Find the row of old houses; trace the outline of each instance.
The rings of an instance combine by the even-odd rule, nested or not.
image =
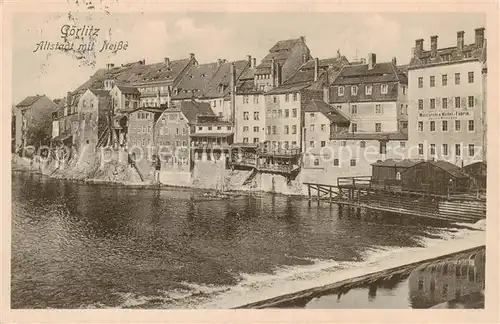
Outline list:
[[[416,40],[409,64],[398,64],[395,58],[388,62],[378,62],[376,53],[370,53],[366,59],[349,60],[338,52],[330,58],[317,58],[312,55],[304,37],[278,41],[260,63],[249,55],[243,60],[231,62],[221,59],[211,63],[200,64],[192,53],[185,59],[172,60],[167,57],[160,63],[146,64],[146,60],[116,66],[112,63],[99,70],[86,82],[59,102],[53,114],[53,142],[73,145],[79,150],[85,147],[123,146],[147,167],[161,156],[161,169],[190,173],[197,161],[224,160],[227,166],[282,174],[293,179],[302,169],[318,180],[331,173],[358,175],[369,174],[371,164],[379,160],[404,157],[445,159],[457,165],[470,164],[479,158],[484,160],[486,143],[486,42],[483,28],[477,28],[473,44],[464,44],[464,31],[457,32],[457,43],[453,46],[438,48],[437,36],[432,36],[430,50],[425,50],[422,39]]]

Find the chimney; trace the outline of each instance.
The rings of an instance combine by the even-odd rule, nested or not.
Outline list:
[[[223,60],[219,58],[218,60],[217,58],[217,65],[219,68],[222,64]]]
[[[246,55],[247,62],[251,64],[252,57],[250,56],[252,55]]]
[[[252,58],[251,67],[254,68],[256,67],[256,58]]]
[[[274,88],[275,84],[275,80],[276,74],[275,67],[276,64],[275,61],[274,57],[271,61],[271,73],[272,85]]]
[[[306,43],[306,39],[305,36],[300,36],[300,40],[304,45]]]
[[[481,28],[476,28],[475,31],[475,44],[478,48],[482,48],[484,43],[484,34],[485,28],[483,27]]]
[[[67,93],[66,100],[66,106],[69,107],[71,106],[72,98],[72,92],[68,91]]]
[[[235,64],[231,62],[230,69],[230,86],[231,110],[231,117],[234,127],[235,119],[235,102],[236,92],[236,73]]]
[[[397,66],[397,61],[396,57],[393,57],[392,60],[392,64],[395,66]]]
[[[302,57],[302,62],[304,65],[307,61],[307,54],[303,54]]]
[[[436,35],[432,36],[431,37],[431,57],[434,58],[437,56],[437,42],[438,36]]]
[[[189,57],[190,59],[194,59],[195,58],[195,54],[193,53],[189,53]]]
[[[167,86],[168,97],[167,100],[167,108],[172,108],[172,103],[171,99],[172,91],[171,86]]]
[[[376,54],[372,53],[369,53],[368,58],[368,68],[369,70],[373,69],[373,68],[376,63]]]
[[[110,69],[114,67],[114,64],[113,63],[109,63],[106,65],[108,70],[109,69]]]
[[[323,99],[325,102],[325,103],[329,104],[330,98],[330,90],[328,85],[323,87]]]
[[[422,39],[416,39],[415,42],[415,46],[413,50],[413,57],[416,58],[420,57],[420,56],[423,51],[423,44],[424,40]]]
[[[458,31],[457,34],[457,49],[460,51],[462,51],[464,47],[464,31]]]
[[[276,63],[276,73],[277,79],[276,84],[277,86],[281,85],[282,81],[282,68],[280,64],[278,63]]]
[[[170,59],[167,57],[165,57],[164,60],[164,62],[168,68],[170,65]]]
[[[316,58],[314,60],[314,81],[318,81],[319,71],[319,60],[320,59]]]

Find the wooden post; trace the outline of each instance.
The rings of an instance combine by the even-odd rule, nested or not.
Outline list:
[[[311,186],[310,184],[306,185],[308,186],[308,198],[310,202],[312,198],[311,190]]]
[[[320,187],[318,184],[317,189],[317,201],[319,205],[320,199]]]
[[[329,187],[329,194],[330,206],[332,203],[332,191],[333,191],[332,187]]]

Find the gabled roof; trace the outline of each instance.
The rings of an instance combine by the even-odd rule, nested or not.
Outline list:
[[[245,60],[239,60],[241,61],[230,62],[226,62],[221,65],[212,78],[205,87],[203,94],[202,93],[203,98],[216,98],[223,97],[230,93],[230,80],[231,76],[230,74],[231,64],[234,63],[236,75],[236,82],[249,65],[249,61]],[[220,86],[223,86],[223,92],[220,91]]]
[[[275,52],[290,51],[300,40],[300,38],[295,38],[293,39],[281,40],[276,43],[270,50],[270,52]]]
[[[163,111],[166,113],[173,112],[182,112],[187,119],[188,123],[193,124],[197,122],[197,116],[200,115],[211,116],[215,116],[211,108],[209,103],[200,102],[192,101],[182,101],[174,103],[173,108],[169,108]]]
[[[344,114],[334,107],[328,104],[321,100],[316,99],[312,99],[309,103],[304,109],[304,112],[320,112],[325,116],[333,123],[338,123],[347,124],[351,122]]]
[[[335,78],[342,69],[343,66],[349,63],[347,59],[343,56],[340,57],[330,58],[318,60],[320,73],[321,75],[325,70],[328,71],[328,76],[329,82],[336,79]],[[288,79],[283,82],[283,84],[292,84],[304,82],[310,82],[314,81],[314,72],[315,64],[314,59],[306,62],[293,74]]]
[[[34,96],[29,96],[16,105],[16,107],[28,107],[32,105],[37,101],[45,95],[36,95]]]
[[[443,170],[451,175],[456,178],[469,178],[469,176],[465,173],[456,165],[446,161],[442,160],[438,160],[432,161],[427,161],[427,162]]]
[[[109,92],[110,93],[108,90],[98,89],[87,89],[91,92],[96,96],[101,97],[105,96],[109,96]]]
[[[190,66],[188,71],[185,73],[180,81],[175,87],[172,96],[173,99],[186,99],[194,97],[197,98],[201,97],[203,95],[203,91],[217,72],[221,66],[216,62],[213,63],[209,63]],[[178,90],[177,94],[175,94],[175,90]]]
[[[396,159],[387,159],[383,161],[378,161],[374,163],[370,164],[373,166],[384,167],[391,167],[408,168],[423,162],[425,161],[422,159],[402,159],[404,160]]]
[[[299,37],[295,39],[280,40],[270,49],[268,54],[263,58],[261,63],[257,67],[256,72],[260,74],[265,74],[270,73],[271,69],[271,63],[273,59],[279,64],[283,64],[289,56],[293,48],[297,43],[301,41]]]
[[[122,93],[127,94],[133,94],[140,95],[140,94],[139,90],[135,87],[119,85],[116,85],[116,86]]]
[[[367,83],[392,82],[398,82],[407,83],[407,78],[403,72],[396,65],[391,62],[386,62],[384,63],[376,63],[371,70],[368,68],[368,64],[346,65],[339,74],[338,76],[332,84],[337,85],[341,85]]]

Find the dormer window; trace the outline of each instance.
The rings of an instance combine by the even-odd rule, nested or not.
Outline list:
[[[367,95],[371,95],[372,93],[372,85],[366,85],[365,88],[365,94]]]
[[[386,84],[382,84],[381,87],[381,93],[383,94],[387,94],[388,92],[388,85]]]
[[[344,94],[344,88],[343,86],[339,86],[338,89],[338,96],[343,96]]]
[[[352,85],[354,86],[351,86],[351,95],[356,96],[358,91],[358,87],[356,85]]]

